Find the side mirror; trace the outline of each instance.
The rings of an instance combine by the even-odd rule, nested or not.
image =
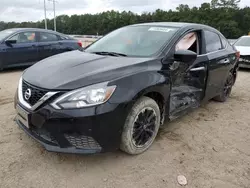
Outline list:
[[[6,45],[12,47],[12,44],[16,43],[16,41],[10,40],[6,40],[5,43]]]
[[[189,50],[179,50],[175,52],[174,56],[174,60],[176,61],[188,63],[190,62],[194,62],[196,60],[197,56],[198,55],[194,52]]]

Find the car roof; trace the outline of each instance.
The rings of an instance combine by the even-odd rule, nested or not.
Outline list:
[[[12,28],[10,29],[5,29],[7,30],[15,32],[29,31],[33,30],[31,31],[44,32],[59,34],[64,35],[64,34],[50,30],[46,29],[36,28]]]
[[[221,35],[222,35],[221,32],[214,28],[207,25],[193,23],[181,22],[151,22],[147,23],[144,23],[131,25],[134,26],[148,26],[169,27],[175,27],[181,29],[191,29],[193,27],[199,29],[204,29],[212,31],[217,33]]]
[[[151,22],[147,23],[135,24],[134,26],[144,25],[151,26],[155,26],[176,27],[182,28],[192,26],[197,26],[211,29],[215,29],[211,27],[206,25],[193,23],[181,22]]]

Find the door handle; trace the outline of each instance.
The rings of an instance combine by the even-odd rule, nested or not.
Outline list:
[[[196,67],[198,68],[193,68],[189,70],[192,72],[205,70],[205,67]]]
[[[222,62],[225,64],[229,64],[230,62],[230,60],[228,59],[226,59]]]

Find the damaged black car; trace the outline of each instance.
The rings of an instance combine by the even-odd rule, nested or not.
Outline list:
[[[15,99],[15,106],[17,113],[16,122],[25,132],[39,142],[49,151],[69,153],[92,153],[105,152],[119,149],[131,155],[139,154],[147,150],[152,144],[158,132],[160,126],[181,116],[211,99],[214,99],[221,102],[225,102],[229,96],[237,76],[239,55],[237,51],[225,38],[220,32],[213,28],[204,25],[184,23],[162,23],[149,23],[127,26],[113,31],[86,48],[83,52],[79,51],[68,52],[47,58],[27,69],[20,79]]]

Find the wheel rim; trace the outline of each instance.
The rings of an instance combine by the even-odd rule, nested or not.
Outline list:
[[[227,98],[230,94],[232,89],[233,83],[233,77],[229,77],[226,82],[226,83],[224,87],[224,94]]]
[[[135,119],[133,127],[133,133],[132,138],[133,144],[137,147],[143,147],[149,144],[153,139],[155,135],[156,123],[157,118],[155,110],[151,108],[144,108],[143,110],[139,112],[139,113]]]

